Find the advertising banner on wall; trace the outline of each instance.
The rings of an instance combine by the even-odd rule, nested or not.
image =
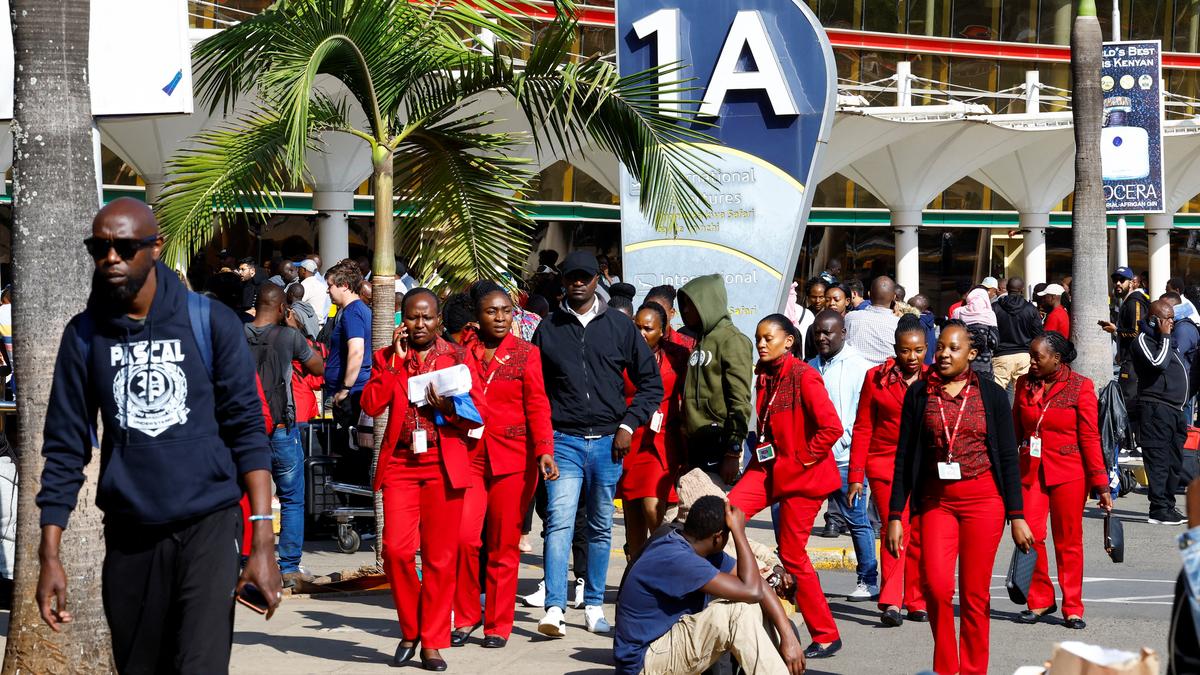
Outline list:
[[[693,176],[708,201],[707,216],[699,226],[674,233],[659,231],[638,208],[639,186],[623,168],[621,172],[622,237],[624,278],[636,286],[640,297],[657,284],[681,286],[696,276],[717,273],[725,278],[732,320],[749,336],[760,319],[781,309],[792,278],[812,199],[811,180],[830,133],[836,101],[836,72],[831,48],[823,28],[805,4],[798,0],[712,0],[702,3],[673,0],[617,0],[618,65],[623,76],[659,65],[683,63],[683,70],[666,76],[697,88],[684,96],[699,101],[691,107],[715,127],[704,130],[719,142],[705,146],[709,176]]]
[[[1156,41],[1105,42],[1102,54],[1101,87],[1104,100],[1104,120],[1101,139],[1101,161],[1106,205],[1109,213],[1162,213],[1165,208],[1162,150],[1163,95],[1161,59],[1161,43]]]

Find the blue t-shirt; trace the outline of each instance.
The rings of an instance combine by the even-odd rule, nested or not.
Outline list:
[[[734,560],[722,552],[706,558],[699,556],[677,529],[651,541],[629,571],[618,595],[614,647],[614,661],[618,675],[636,675],[643,669],[644,655],[648,645],[667,633],[681,617],[702,611],[707,606],[708,596],[700,589],[722,572],[730,572],[735,568]]]
[[[369,379],[372,354],[372,315],[369,307],[361,300],[356,300],[343,308],[337,316],[331,339],[331,348],[326,363],[324,376],[326,389],[331,395],[343,386],[345,366],[348,356],[348,341],[353,338],[362,338],[364,342],[364,357],[356,381],[351,389],[352,393],[361,391]]]

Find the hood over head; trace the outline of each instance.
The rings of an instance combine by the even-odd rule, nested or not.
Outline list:
[[[680,294],[686,295],[695,306],[701,318],[703,334],[708,334],[723,320],[729,320],[728,299],[723,277],[717,273],[694,278],[680,289]]]

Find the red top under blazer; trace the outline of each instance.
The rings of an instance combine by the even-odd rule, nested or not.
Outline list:
[[[377,417],[387,409],[389,416],[373,485],[375,490],[381,489],[383,478],[390,470],[402,469],[404,464],[424,458],[437,458],[443,469],[444,477],[453,489],[466,488],[469,480],[468,450],[477,442],[468,437],[468,431],[480,425],[452,414],[443,426],[435,426],[433,406],[426,405],[416,409],[408,400],[407,387],[410,376],[464,364],[471,370],[472,382],[471,398],[486,426],[488,415],[476,364],[462,348],[438,337],[425,362],[419,364],[415,350],[410,348],[404,360],[397,358],[392,346],[377,351],[373,358],[371,377],[362,392],[361,407],[368,416]],[[410,445],[414,423],[428,431],[429,452],[419,456],[411,454]]]
[[[526,471],[535,457],[553,454],[553,436],[549,404],[545,389],[539,348],[509,332],[497,347],[490,363],[484,366],[485,346],[474,340],[469,349],[482,382],[482,389],[488,408],[488,423],[484,429],[483,445],[491,475],[502,476]]]
[[[1028,486],[1041,474],[1045,485],[1053,486],[1084,478],[1089,487],[1106,489],[1109,481],[1102,452],[1098,424],[1098,402],[1093,381],[1062,365],[1056,378],[1042,395],[1040,404],[1034,402],[1036,392],[1031,385],[1032,380],[1027,374],[1017,379],[1014,406],[1014,425],[1018,442],[1024,444],[1034,432],[1043,407],[1046,411],[1039,432],[1042,442],[1042,455],[1040,459],[1030,457],[1028,445],[1022,445],[1020,456],[1022,484]]]
[[[895,465],[896,450],[900,432],[900,415],[908,386],[897,369],[894,358],[890,358],[884,363],[869,370],[864,380],[852,435],[848,475],[848,483],[863,483],[866,476],[877,476],[891,483]],[[928,371],[928,366],[923,366],[918,379],[923,378]]]

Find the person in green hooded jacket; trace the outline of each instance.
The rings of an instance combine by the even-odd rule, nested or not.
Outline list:
[[[751,386],[753,370],[753,346],[751,340],[736,328],[729,315],[727,294],[722,275],[712,274],[691,279],[679,292],[678,301],[684,325],[697,337],[697,344],[688,361],[683,395],[684,431],[687,438],[688,466],[719,474],[724,483],[732,483],[739,470],[743,442],[746,437],[751,409]]]

